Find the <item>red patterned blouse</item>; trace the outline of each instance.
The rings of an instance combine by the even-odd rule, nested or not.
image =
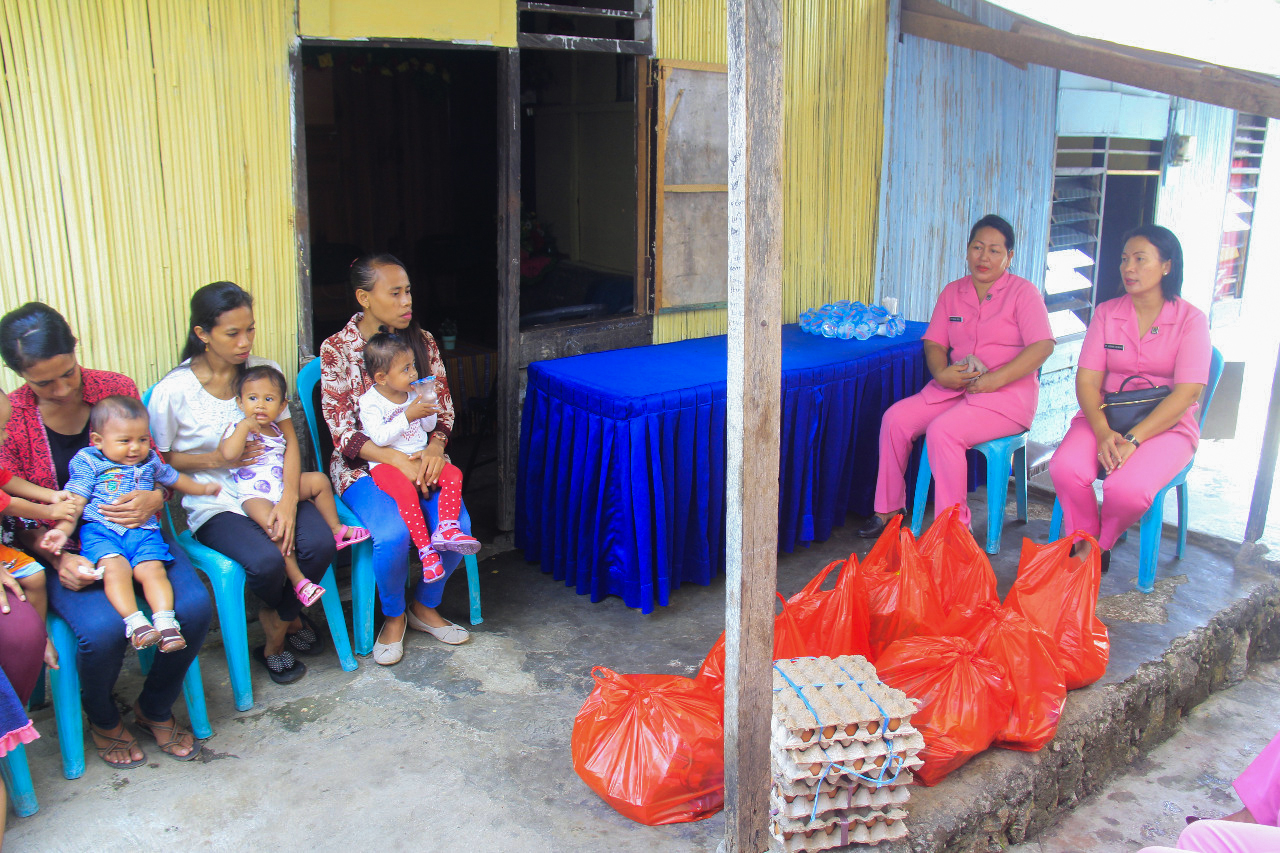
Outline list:
[[[34,484],[55,490],[59,489],[53,459],[36,397],[26,384],[8,394],[12,409],[12,416],[8,426],[8,439],[0,450],[0,467]],[[83,401],[91,406],[109,396],[122,395],[140,399],[136,384],[129,377],[113,372],[81,368]]]
[[[321,346],[319,356],[321,363],[321,410],[332,437],[334,448],[330,464],[330,477],[337,492],[341,494],[357,480],[368,474],[367,464],[359,457],[359,450],[369,438],[360,430],[358,398],[372,386],[372,380],[364,370],[363,353],[365,342],[357,327],[364,314],[358,311],[343,329],[326,339]],[[436,379],[439,402],[445,411],[438,415],[436,427],[431,436],[447,442],[450,437],[455,415],[442,357],[433,336],[423,330],[429,356],[429,371]]]

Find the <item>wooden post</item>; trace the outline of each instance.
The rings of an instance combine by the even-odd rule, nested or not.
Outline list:
[[[772,645],[777,549],[781,349],[782,225],[783,3],[778,0],[728,0],[729,192],[727,454],[727,538],[725,723],[726,853],[756,853],[768,847],[768,801],[770,781],[769,725],[772,703]]]
[[[1280,457],[1280,357],[1274,373],[1268,415],[1264,431],[1262,450],[1246,526],[1244,541],[1257,542],[1264,533],[1277,462]]]
[[[520,414],[519,407],[519,368],[521,345],[519,322],[520,279],[521,161],[520,51],[516,49],[499,50],[498,65],[498,249],[499,313],[498,320],[498,394],[497,417],[499,487],[498,528],[508,532],[514,528]]]

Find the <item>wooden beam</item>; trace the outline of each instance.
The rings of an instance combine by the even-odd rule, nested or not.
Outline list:
[[[520,48],[600,52],[636,55],[647,55],[651,53],[650,45],[644,41],[545,34],[519,33],[518,44]]]
[[[901,18],[902,33],[987,53],[1009,61],[1043,65],[1242,111],[1280,118],[1280,83],[1269,83],[1237,70],[1208,64],[1190,68],[1186,59],[1156,52],[1136,49],[1122,51],[1111,43],[1047,32],[1037,27],[1025,27],[1014,33],[917,11],[916,3],[904,2]]]
[[[642,12],[588,7],[569,6],[556,4],[536,2],[517,2],[517,11],[528,12],[541,12],[574,16],[601,17],[636,21],[644,17]]]
[[[727,450],[727,533],[725,723],[726,853],[756,853],[769,847],[770,721],[772,706],[772,639],[776,582],[781,390],[781,315],[783,217],[781,184],[783,152],[784,3],[774,0],[728,0],[729,199]]]
[[[307,172],[306,135],[303,83],[304,74],[301,53],[301,43],[295,39],[290,49],[290,71],[292,83],[294,135],[294,159],[293,164],[295,220],[295,263],[298,292],[298,366],[313,357],[313,300],[311,267],[309,201]]]
[[[513,48],[498,51],[498,164],[498,279],[499,283],[498,316],[498,448],[499,500],[497,524],[500,530],[509,531],[514,529],[520,414],[519,404],[520,386],[519,362],[521,346],[519,324],[521,200],[521,97],[520,52]]]

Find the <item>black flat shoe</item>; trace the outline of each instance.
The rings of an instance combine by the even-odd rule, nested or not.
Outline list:
[[[301,661],[297,661],[288,649],[283,650],[280,654],[265,655],[265,646],[258,646],[253,651],[253,657],[265,666],[271,679],[278,684],[290,684],[303,677],[307,671],[306,667]]]
[[[1201,817],[1194,815],[1188,815],[1185,819],[1187,826],[1202,819]]]
[[[1111,550],[1109,549],[1101,551],[1100,558],[1101,573],[1106,574],[1109,570],[1111,555]]]
[[[877,538],[883,533],[887,526],[887,521],[883,520],[877,515],[874,514],[855,531],[855,536],[870,539]]]
[[[314,623],[304,614],[299,614],[303,627],[298,632],[286,634],[286,643],[288,647],[295,655],[314,656],[322,653],[324,646],[323,641],[315,627]]]

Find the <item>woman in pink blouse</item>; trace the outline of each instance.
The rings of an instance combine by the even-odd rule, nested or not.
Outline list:
[[[373,650],[374,662],[389,666],[401,660],[407,627],[427,633],[450,645],[468,641],[470,632],[437,613],[447,578],[461,562],[460,554],[441,553],[446,576],[443,581],[416,584],[412,602],[406,610],[405,587],[407,577],[410,535],[393,498],[381,491],[369,475],[368,462],[394,466],[422,491],[438,484],[448,458],[444,455],[454,421],[453,405],[437,343],[413,318],[410,282],[403,265],[389,253],[361,257],[352,264],[350,277],[361,312],[355,314],[342,330],[325,340],[320,349],[322,387],[321,408],[333,440],[330,475],[337,493],[372,535],[374,568],[384,621]],[[407,414],[412,418],[438,416],[426,450],[411,455],[372,443],[359,422],[359,397],[373,385],[362,363],[365,342],[380,330],[397,332],[411,341],[419,376],[435,375],[438,398],[436,407],[419,401]]]
[[[1197,401],[1208,379],[1212,351],[1206,314],[1180,298],[1183,274],[1183,254],[1178,238],[1166,228],[1147,224],[1126,235],[1120,269],[1126,294],[1096,306],[1079,358],[1076,387],[1080,407],[1048,468],[1063,510],[1065,531],[1083,531],[1096,538],[1102,550],[1103,572],[1109,567],[1110,550],[1121,534],[1145,513],[1159,490],[1192,459],[1199,440]],[[1118,391],[1125,378],[1137,375],[1154,385],[1171,385],[1173,391],[1128,434],[1122,435],[1110,427],[1101,407],[1105,394]],[[1093,487],[1100,466],[1105,473],[1101,514]],[[1075,551],[1086,554],[1091,545],[1081,541]],[[1130,385],[1148,388],[1146,381]]]
[[[1043,297],[1036,285],[1007,271],[1013,257],[1014,234],[1006,219],[988,214],[972,226],[966,251],[970,275],[947,284],[939,297],[923,340],[926,362],[933,379],[917,394],[897,402],[884,414],[879,439],[879,464],[874,506],[876,513],[856,534],[868,538],[879,536],[890,517],[904,510],[906,498],[905,473],[915,439],[925,434],[935,483],[935,507],[961,505],[961,520],[968,525],[966,450],[981,442],[1019,433],[1029,428],[1037,406],[1039,385],[1036,372],[1055,348]]]

